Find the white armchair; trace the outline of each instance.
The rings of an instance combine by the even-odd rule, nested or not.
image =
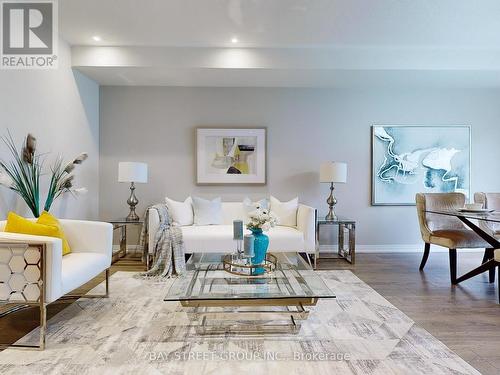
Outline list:
[[[46,306],[93,279],[101,273],[106,271],[106,294],[101,296],[84,295],[71,297],[108,297],[109,283],[109,269],[112,257],[112,225],[108,223],[76,220],[59,220],[71,247],[71,254],[62,256],[62,243],[60,239],[56,238],[4,232],[6,221],[0,221],[0,303],[27,306],[38,306],[40,310],[40,344],[34,347],[44,350],[45,344],[46,316]],[[25,347],[27,345],[8,345]]]

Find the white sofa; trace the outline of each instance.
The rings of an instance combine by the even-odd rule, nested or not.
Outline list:
[[[4,232],[6,221],[0,221],[0,302],[15,303],[40,306],[41,328],[40,344],[35,347],[43,349],[45,344],[45,309],[47,304],[53,302],[96,277],[106,270],[106,297],[108,292],[108,270],[111,264],[112,256],[112,224],[100,222],[73,220],[59,220],[71,248],[71,253],[62,257],[62,241],[57,238]],[[45,276],[41,270],[40,253],[44,254]],[[41,288],[35,287],[38,278]]]
[[[223,225],[199,225],[181,226],[186,253],[215,252],[229,253],[235,251],[235,244],[233,238],[233,220],[245,220],[247,216],[247,212],[242,202],[222,202],[223,220]],[[299,252],[314,253],[316,248],[316,237],[315,233],[316,217],[316,210],[313,208],[299,203],[297,214],[297,227],[277,226],[265,233],[269,236],[269,252]],[[149,214],[149,253],[152,254],[153,250],[154,237],[157,231],[159,224],[159,217],[156,210],[151,210]]]

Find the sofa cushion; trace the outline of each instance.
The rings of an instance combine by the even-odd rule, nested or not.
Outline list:
[[[58,219],[47,211],[43,211],[37,221],[38,224],[48,225],[52,225],[57,227],[59,231],[59,235],[56,237],[61,238],[62,242],[63,250],[63,256],[68,254],[72,251],[71,250],[70,246],[67,240],[63,229]]]
[[[44,211],[44,212],[36,222],[31,219],[27,219],[12,212],[9,212],[7,222],[5,228],[5,232],[41,236],[54,237],[62,240],[63,251],[63,255],[70,253],[70,248],[60,224],[56,218]]]
[[[192,225],[194,221],[193,209],[192,202],[192,198],[188,197],[184,202],[175,201],[165,196],[165,202],[172,219],[175,223],[181,226],[188,225]]]
[[[110,265],[111,258],[103,253],[80,252],[75,253],[73,252],[63,257],[62,262],[61,276],[62,288],[62,293],[65,294],[81,286],[107,269]]]
[[[242,202],[222,202],[222,206],[223,224],[228,224],[226,225],[232,224],[234,220],[241,220],[245,222],[247,215],[246,211]]]
[[[279,226],[285,226],[296,227],[297,225],[298,197],[291,200],[287,202],[282,202],[272,196],[270,198],[270,210],[277,216]]]
[[[212,200],[203,199],[198,197],[193,197],[194,224],[198,226],[199,225],[215,225],[222,224],[223,220],[222,211],[222,205],[221,198],[219,197]]]
[[[188,253],[197,252],[225,252],[229,253],[234,251],[236,247],[233,237],[233,229],[232,225],[208,225],[206,226],[187,226],[181,227],[186,250]],[[304,251],[304,238],[303,233],[294,228],[289,227],[277,226],[266,233],[270,238],[269,251],[273,252],[292,251]]]

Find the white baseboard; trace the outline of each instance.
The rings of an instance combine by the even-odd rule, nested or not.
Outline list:
[[[424,243],[412,245],[411,244],[389,245],[356,245],[356,252],[359,253],[422,253],[424,248]],[[438,253],[447,253],[448,249],[439,246],[431,245],[431,252]],[[336,251],[337,246],[328,246],[320,246],[320,251]],[[484,252],[484,249],[460,249],[459,252]]]
[[[392,245],[356,245],[356,253],[422,253],[424,245],[422,244],[409,245],[407,244],[396,245],[390,244]],[[431,245],[431,252],[438,253],[447,253],[448,249],[439,246]],[[320,247],[320,251],[337,251],[337,246],[332,246],[324,245]],[[484,249],[460,249],[459,252],[484,252]],[[139,245],[127,245],[127,251],[139,251]],[[113,253],[120,249],[119,245],[113,245]]]
[[[139,245],[127,245],[126,247],[127,251],[138,251],[139,249]],[[120,250],[120,246],[116,244],[112,246],[113,253],[114,253]]]

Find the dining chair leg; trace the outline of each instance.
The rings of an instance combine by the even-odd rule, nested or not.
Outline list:
[[[419,267],[419,270],[423,270],[428,259],[430,251],[430,243],[425,243],[424,249],[424,253]]]
[[[449,249],[450,272],[450,279],[452,284],[456,284],[457,282],[457,276],[456,278],[457,272],[457,253],[456,249]]]
[[[483,257],[481,264],[482,264],[489,260],[489,248],[485,248],[484,254]]]

